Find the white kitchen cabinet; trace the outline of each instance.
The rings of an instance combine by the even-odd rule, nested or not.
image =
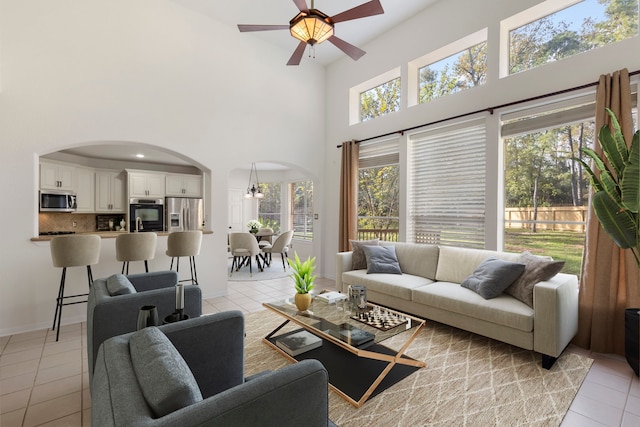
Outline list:
[[[95,197],[94,186],[94,169],[90,168],[77,167],[75,170],[75,178],[74,189],[77,195],[76,200],[77,204],[77,208],[76,212],[83,213],[89,213],[94,212],[94,201]]]
[[[170,174],[166,176],[166,196],[185,197],[202,197],[202,177],[199,175],[177,174]]]
[[[95,211],[101,213],[105,212],[110,213],[126,213],[125,192],[125,176],[124,172],[110,171],[96,171],[95,176]]]
[[[129,197],[138,198],[143,197],[164,198],[165,196],[165,180],[166,174],[139,172],[128,172],[129,188]]]
[[[40,164],[40,188],[43,189],[63,190],[74,191],[74,177],[75,167],[56,163],[42,162]]]

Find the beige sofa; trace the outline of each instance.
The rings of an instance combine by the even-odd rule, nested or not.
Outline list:
[[[578,280],[576,275],[559,273],[547,281],[537,283],[533,290],[533,308],[511,296],[504,293],[495,298],[486,300],[473,291],[459,285],[487,258],[493,256],[506,261],[516,261],[520,254],[473,249],[406,243],[394,243],[402,274],[367,274],[367,270],[352,270],[352,252],[337,253],[336,268],[336,286],[339,291],[346,293],[349,285],[366,285],[369,301],[475,333],[542,354],[542,366],[549,369],[577,332],[578,314]]]

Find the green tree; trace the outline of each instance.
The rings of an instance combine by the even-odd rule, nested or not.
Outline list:
[[[390,81],[364,92],[360,96],[360,118],[362,122],[392,112],[399,111],[400,107],[401,88],[400,77]]]
[[[397,230],[398,226],[399,208],[399,167],[396,165],[359,169],[359,175],[358,204],[359,228],[364,229],[387,230]]]

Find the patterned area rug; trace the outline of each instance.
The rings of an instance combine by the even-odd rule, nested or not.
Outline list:
[[[253,259],[252,274],[250,274],[248,266],[244,266],[238,271],[233,271],[232,275],[227,279],[230,281],[257,281],[274,279],[286,277],[292,273],[290,267],[287,266],[286,272],[283,267],[281,258],[276,254],[273,258],[270,266],[265,265],[263,271],[259,271],[254,260]],[[229,272],[232,264],[232,258],[228,260],[227,272]]]
[[[516,425],[559,426],[594,360],[582,355],[565,352],[549,371],[542,368],[539,354],[434,322],[429,320],[407,352],[409,356],[425,361],[427,365],[368,401],[361,408],[356,408],[331,391],[329,395],[330,417],[338,426],[512,426]],[[246,315],[246,376],[268,369],[273,370],[286,366],[289,362],[277,352],[262,342],[262,338],[285,320],[267,310]],[[383,344],[396,349],[404,338],[398,335]]]

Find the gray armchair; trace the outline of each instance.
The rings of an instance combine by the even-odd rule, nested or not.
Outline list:
[[[177,273],[173,271],[158,271],[160,272],[143,273],[126,276],[135,289],[136,293],[112,296],[107,286],[107,278],[96,279],[90,289],[87,305],[87,343],[89,379],[91,384],[95,361],[100,344],[109,338],[131,332],[136,331],[138,313],[141,306],[148,305],[156,305],[160,321],[175,311],[175,286],[178,281]],[[202,316],[202,299],[200,287],[193,285],[184,285],[184,313],[192,318]]]
[[[98,352],[92,386],[92,425],[101,426],[255,426],[333,426],[328,417],[328,373],[318,360],[309,360],[287,366],[276,371],[261,373],[248,379],[244,379],[244,317],[240,311],[229,311],[161,326],[156,330],[132,333],[112,338],[104,342]],[[150,332],[171,343],[158,349],[157,341],[140,345],[140,336]],[[181,381],[188,375],[187,386],[163,387],[156,384],[173,384]],[[189,402],[186,395],[199,396]],[[154,363],[143,363],[149,359],[162,361]],[[159,358],[156,354],[146,354],[157,351],[163,355]],[[173,381],[165,378],[167,374]]]

